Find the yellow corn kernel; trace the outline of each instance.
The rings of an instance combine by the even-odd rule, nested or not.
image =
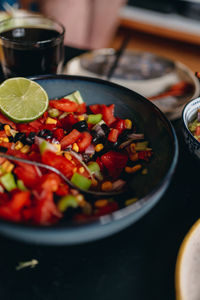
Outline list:
[[[98,185],[98,181],[96,179],[92,178],[92,184],[90,184],[94,187],[96,187]]]
[[[82,194],[78,194],[76,197],[77,200],[80,207],[83,207],[84,206],[86,202],[84,196]]]
[[[3,140],[1,141],[5,142],[9,142],[9,139],[6,137],[1,139]]]
[[[136,153],[135,146],[137,145],[135,143],[131,143],[129,147],[131,152],[132,153]]]
[[[52,143],[54,144],[52,145],[56,148],[56,152],[60,152],[61,150],[61,144]]]
[[[102,191],[111,191],[113,186],[112,182],[108,181],[106,181],[102,183],[101,187]]]
[[[144,175],[148,174],[148,172],[147,168],[144,168],[142,171],[142,175]]]
[[[128,119],[125,119],[125,125],[126,129],[131,129],[132,127],[132,121]]]
[[[84,167],[80,167],[79,170],[80,173],[84,173],[85,170]]]
[[[78,121],[82,121],[85,120],[84,116],[82,115],[81,115],[77,117]]]
[[[73,173],[77,172],[77,168],[76,166],[73,170]]]
[[[136,198],[131,198],[133,199],[129,199],[125,201],[125,205],[127,206],[134,203],[139,199]]]
[[[50,117],[47,118],[45,123],[48,124],[57,124],[57,120]]]
[[[103,144],[97,144],[95,147],[95,151],[98,152],[99,152],[104,148]]]
[[[15,144],[15,150],[21,150],[19,149],[23,148],[24,145],[23,144],[21,141],[17,141]]]
[[[136,165],[132,167],[127,166],[125,167],[125,171],[128,173],[134,173],[142,168],[143,167],[139,164],[137,165]]]
[[[29,152],[30,150],[30,146],[28,145],[23,146],[20,150],[21,152],[25,154]]]
[[[72,157],[70,153],[65,152],[64,155],[66,159],[71,160],[72,160]]]
[[[79,148],[77,144],[78,143],[74,143],[72,146],[72,148],[75,152],[79,152]]]
[[[8,173],[12,171],[14,167],[14,164],[13,164],[7,160],[1,165],[1,167],[5,173]]]
[[[95,207],[100,208],[106,206],[108,204],[108,200],[106,199],[99,199],[101,200],[97,200],[95,203]]]
[[[133,153],[129,155],[130,160],[133,161],[137,161],[138,159],[138,153]]]
[[[10,131],[11,127],[10,126],[6,124],[5,126],[4,124],[4,129],[7,136],[11,136],[11,132]]]

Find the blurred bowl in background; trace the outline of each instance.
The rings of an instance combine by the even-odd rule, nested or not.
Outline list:
[[[183,132],[185,140],[186,143],[190,152],[193,156],[199,160],[200,158],[200,143],[193,135],[189,129],[189,124],[194,121],[197,117],[197,112],[199,108],[200,110],[200,97],[198,98],[193,100],[186,104],[183,110],[182,116],[183,126]]]
[[[180,62],[170,60],[164,57],[159,56],[152,53],[132,50],[126,50],[120,60],[117,68],[116,68],[111,81],[126,87],[148,98],[155,97],[154,104],[162,110],[170,120],[180,118],[184,104],[199,95],[200,91],[199,83],[192,71]],[[109,71],[115,58],[115,50],[111,48],[106,48],[88,52],[70,60],[64,69],[64,74],[77,75],[81,75],[106,79]],[[163,98],[162,94],[160,98],[158,96],[174,85],[181,82],[187,83],[189,88],[177,97],[168,96]]]

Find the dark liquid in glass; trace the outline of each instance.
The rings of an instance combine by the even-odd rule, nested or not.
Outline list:
[[[63,51],[62,36],[59,40],[59,33],[56,31],[51,29],[35,28],[27,28],[19,27],[1,33],[0,38],[3,37],[2,41],[2,65],[5,77],[24,76],[28,76],[33,75],[58,73],[61,71],[63,60]],[[12,41],[12,45],[10,45],[9,41]],[[10,39],[8,41],[4,39]]]

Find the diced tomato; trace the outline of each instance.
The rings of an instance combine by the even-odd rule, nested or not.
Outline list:
[[[70,145],[74,143],[81,137],[81,133],[78,130],[74,129],[60,141],[61,147],[63,149]]]
[[[0,131],[0,137],[7,137],[7,136],[4,130]]]
[[[200,126],[197,126],[196,129],[195,134],[196,136],[200,136]]]
[[[42,189],[43,191],[43,189],[48,190],[53,192],[57,191],[58,188],[61,182],[61,180],[59,176],[55,173],[49,173],[44,175],[43,175],[40,185],[40,186]]]
[[[96,161],[99,165],[101,171],[103,171],[104,167],[103,163],[102,162],[100,157],[97,157]]]
[[[118,136],[119,136],[119,132],[118,129],[112,128],[109,133],[108,138],[109,141],[114,143],[117,142]]]
[[[17,211],[21,210],[24,206],[29,206],[31,204],[30,195],[30,191],[17,191],[19,190],[15,191],[11,199],[8,204],[11,209],[16,212]]]
[[[77,110],[78,106],[78,104],[74,102],[67,99],[61,98],[63,99],[55,100],[50,100],[49,103],[50,106],[57,109],[61,111],[70,112],[75,112]]]
[[[67,184],[61,183],[58,187],[57,191],[55,193],[59,196],[64,196],[68,194],[69,192],[69,186]]]
[[[27,123],[28,124],[17,124],[17,130],[21,132],[23,132],[29,134],[31,132],[37,132],[37,129],[31,126]]]
[[[28,159],[34,161],[40,162],[41,161],[41,157],[40,153],[39,153],[35,151],[31,151],[29,154],[29,155]]]
[[[150,160],[149,159],[152,155],[152,151],[150,150],[146,150],[138,152],[138,159],[146,161]]]
[[[40,129],[41,130],[46,129],[52,131],[56,129],[57,128],[57,124],[43,124]]]
[[[61,128],[57,128],[53,133],[54,138],[56,138],[59,142],[64,136],[64,130]]]
[[[118,130],[120,135],[121,133],[125,128],[125,120],[117,118],[117,120],[112,124],[112,128],[114,128]]]
[[[118,205],[117,202],[109,202],[107,205],[98,209],[95,214],[97,216],[101,216],[107,214],[109,214],[117,210],[118,209]]]
[[[0,144],[0,146],[5,147],[5,148],[10,149],[12,145],[12,143],[8,142],[4,142],[3,140]]]
[[[59,219],[62,217],[62,213],[59,211],[54,202],[53,198],[53,194],[51,191],[43,190],[43,192],[37,195],[36,199],[38,200],[35,208],[34,209],[32,216],[33,220],[36,224],[47,225],[54,223]]]
[[[31,188],[35,187],[40,181],[41,179],[38,172],[37,171],[37,167],[35,167],[35,166],[19,162],[16,164],[20,165],[14,169],[14,172],[18,178],[19,179],[21,179],[24,183],[26,187]]]
[[[1,193],[0,194],[0,207],[3,203],[4,205],[9,199],[8,193],[3,193],[5,192]],[[1,186],[2,188],[2,185]]]
[[[82,114],[86,113],[86,103],[81,103],[80,105],[79,103],[76,113],[78,114]]]
[[[103,104],[102,107],[102,111],[103,119],[108,126],[110,126],[114,121],[115,123],[116,119],[114,116],[114,104],[113,104],[109,106],[107,106]]]
[[[78,140],[77,144],[79,148],[79,152],[84,152],[86,148],[90,145],[92,140],[92,136],[87,132],[82,132],[81,135],[80,139]]]
[[[98,114],[102,112],[102,105],[100,104],[93,104],[95,105],[90,105],[89,107],[92,113],[94,114]]]
[[[22,217],[21,216],[21,210],[25,207],[29,206],[30,204],[30,192],[28,191],[22,191],[16,190],[12,196],[11,200],[8,201],[4,204],[0,206],[0,217],[4,219],[17,222],[21,221]]]
[[[8,124],[9,125],[14,129],[16,129],[16,124],[9,119],[7,117],[0,113],[0,123],[4,124]]]
[[[40,122],[40,123],[44,124],[42,123],[45,123],[46,120],[49,115],[47,111],[45,111],[43,115],[43,116],[38,119]]]
[[[31,126],[37,130],[39,131],[42,125],[40,121],[39,120],[35,120],[31,122],[30,121],[29,126]]]
[[[75,118],[73,114],[69,114],[65,117],[60,119],[60,122],[63,129],[67,130],[71,130],[73,125],[78,122],[76,118]]]
[[[21,217],[20,212],[13,212],[13,210],[7,205],[3,205],[1,206],[0,207],[0,218],[4,219],[5,220],[17,222],[20,222],[21,221]]]
[[[110,151],[106,153],[101,156],[101,161],[107,170],[109,175],[113,178],[115,179],[118,178],[122,171],[126,165],[128,160],[128,156],[127,154],[114,151],[110,150],[112,151]]]
[[[42,156],[42,162],[56,168],[62,172],[66,177],[70,178],[73,174],[73,170],[75,166],[75,165],[64,157],[60,155],[58,155],[51,151],[48,150],[44,152]]]

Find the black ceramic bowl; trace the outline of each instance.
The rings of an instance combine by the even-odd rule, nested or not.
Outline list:
[[[8,222],[0,220],[0,233],[20,240],[44,244],[75,244],[93,240],[108,236],[123,229],[132,223],[134,223],[150,210],[158,201],[164,193],[168,186],[175,168],[177,162],[178,152],[178,147],[176,135],[173,128],[170,123],[160,110],[149,101],[135,92],[121,86],[103,80],[78,76],[70,76],[58,75],[56,76],[45,76],[34,78],[47,92],[50,98],[61,97],[74,91],[79,90],[87,104],[101,103],[110,104],[114,103],[116,106],[116,115],[123,118],[131,118],[136,127],[138,132],[144,133],[145,137],[150,143],[154,154],[148,165],[148,172],[146,175],[138,174],[133,176],[129,182],[129,191],[121,196],[125,200],[134,197],[140,198],[137,202],[108,215],[100,217],[94,221],[90,221],[81,224],[62,222],[56,225],[47,227],[35,226],[30,226]]]
[[[197,118],[197,112],[199,108],[200,110],[200,98],[196,98],[186,104],[183,110],[182,116],[183,126],[183,130],[185,141],[191,154],[197,159],[199,160],[200,158],[200,142],[198,142],[194,136],[193,136],[188,127],[189,124]]]

